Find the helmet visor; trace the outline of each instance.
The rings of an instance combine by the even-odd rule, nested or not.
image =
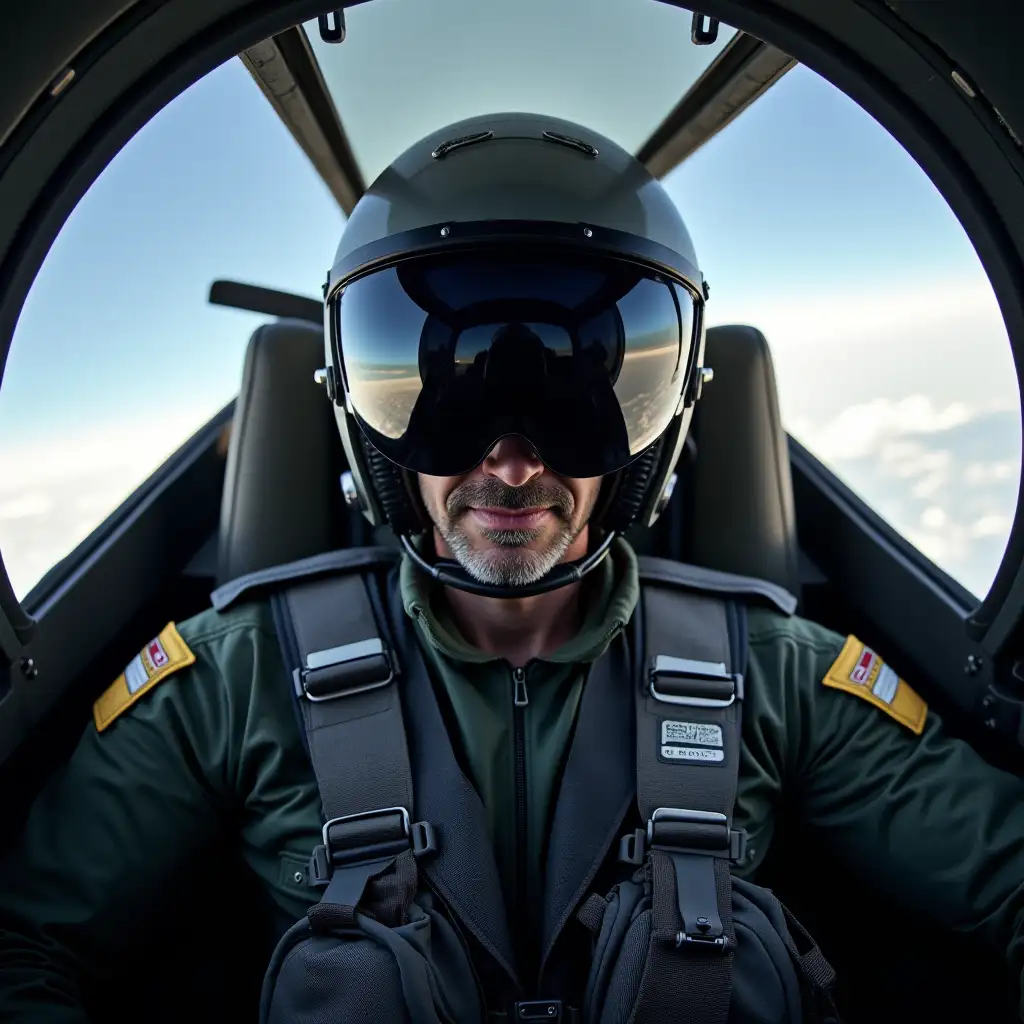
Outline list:
[[[500,438],[512,434],[523,437],[552,471],[570,477],[599,476],[622,469],[662,434],[676,412],[691,370],[698,301],[688,288],[648,267],[613,256],[552,255],[550,250],[542,254],[461,253],[412,258],[350,282],[334,298],[330,321],[352,411],[371,443],[388,458],[411,471],[444,476],[464,473],[477,466]]]

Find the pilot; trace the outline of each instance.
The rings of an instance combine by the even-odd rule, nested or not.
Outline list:
[[[575,743],[602,741],[577,729],[595,667],[636,630],[644,590],[637,556],[620,533],[656,519],[708,373],[703,365],[705,287],[685,225],[665,190],[623,149],[586,128],[542,116],[502,115],[448,127],[410,148],[369,188],[348,221],[327,290],[325,388],[339,424],[357,497],[370,521],[391,527],[401,543],[386,627],[425,663],[449,747],[480,804],[522,975],[534,978],[542,956],[543,906],[551,886],[552,828]],[[279,934],[320,899],[306,866],[322,837],[325,807],[297,706],[310,692],[283,644],[279,601],[258,587],[159,633],[100,697],[72,758],[50,778],[0,865],[0,1021],[84,1021],[83,995],[158,927],[154,914],[227,831],[265,893]],[[804,822],[879,890],[951,928],[977,934],[1005,955],[1016,977],[1024,967],[1024,786],[948,734],[922,698],[869,647],[795,616],[779,590],[747,581],[748,605],[735,799],[726,810],[746,849],[733,866],[734,877],[755,880],[770,846],[783,793],[799,807]],[[700,701],[670,715],[661,761],[724,761],[716,727],[699,730]],[[620,806],[608,832],[612,848],[633,820]],[[696,626],[681,620],[671,632],[694,637]],[[585,795],[597,808],[604,796],[596,785]]]

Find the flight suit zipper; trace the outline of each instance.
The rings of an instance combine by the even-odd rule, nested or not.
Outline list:
[[[525,668],[515,667],[512,672],[513,690],[513,708],[515,775],[516,857],[516,887],[518,913],[526,906],[526,863],[527,857],[525,721],[525,710],[529,702]]]

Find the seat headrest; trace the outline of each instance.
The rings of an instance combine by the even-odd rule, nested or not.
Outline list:
[[[799,563],[794,500],[786,434],[781,421],[773,363],[765,335],[753,327],[729,325],[710,328],[707,332],[705,363],[714,370],[714,378],[706,388],[694,414],[693,429],[696,451],[686,503],[687,560],[707,567],[769,580],[800,596]]]
[[[220,522],[217,581],[223,583],[258,569],[306,557],[344,544],[348,520],[338,481],[344,462],[332,410],[312,375],[324,362],[323,333],[316,325],[296,320],[281,320],[259,327],[251,337],[245,357],[242,382],[235,409],[227,458]]]
[[[229,447],[221,515],[217,583],[222,584],[247,573],[341,547],[374,543],[374,535],[362,517],[345,509],[339,482],[345,459],[331,409],[312,375],[324,362],[322,329],[306,322],[283,320],[258,328],[249,342]],[[706,361],[715,371],[714,379],[705,389],[692,423],[698,452],[681,493],[685,510],[684,521],[665,515],[648,535],[634,539],[642,553],[664,554],[666,530],[678,528],[685,536],[679,555],[694,564],[769,580],[799,594],[794,506],[786,437],[781,425],[772,361],[764,335],[749,326],[712,327],[707,334]]]

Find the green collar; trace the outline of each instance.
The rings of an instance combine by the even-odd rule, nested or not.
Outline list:
[[[585,608],[582,626],[577,634],[542,660],[555,663],[576,663],[593,661],[602,655],[610,643],[631,617],[639,596],[639,583],[637,559],[629,543],[617,537],[603,562],[587,576],[583,585]],[[499,659],[474,647],[463,638],[449,613],[443,589],[407,557],[403,557],[400,572],[400,585],[405,611],[419,626],[427,641],[435,648],[453,660],[472,663],[482,663]]]

